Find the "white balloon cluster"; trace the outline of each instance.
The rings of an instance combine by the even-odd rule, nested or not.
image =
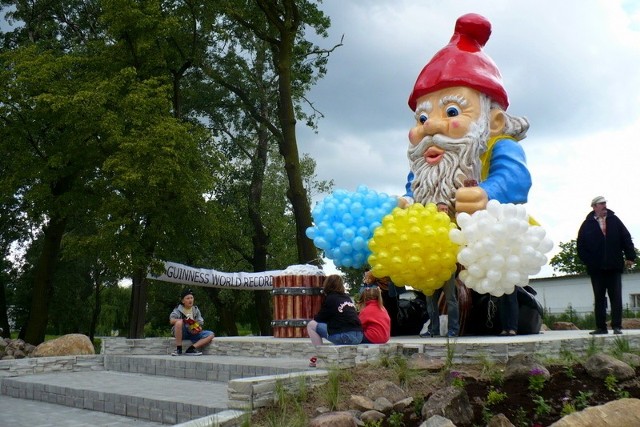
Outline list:
[[[553,241],[546,236],[545,230],[539,226],[530,226],[525,208],[523,205],[503,204],[491,199],[488,203],[486,210],[478,211],[471,215],[461,212],[457,217],[458,229],[450,230],[450,239],[461,246],[457,259],[466,268],[460,272],[460,278],[466,286],[482,294],[488,293],[496,297],[512,293],[516,286],[528,285],[529,275],[537,274],[547,261],[545,254],[553,248]]]

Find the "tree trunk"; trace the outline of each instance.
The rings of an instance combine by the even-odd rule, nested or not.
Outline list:
[[[223,303],[218,296],[220,289],[212,288],[205,288],[211,300],[215,305],[220,318],[221,333],[224,333],[228,336],[238,336],[239,332],[235,320],[235,311],[234,307]]]
[[[129,322],[130,320],[128,338],[133,339],[144,338],[144,330],[146,310],[147,292],[147,286],[148,282],[146,278],[146,270],[138,270],[132,278],[132,290],[131,301],[129,311]]]
[[[37,262],[35,269],[35,275],[31,303],[25,336],[25,341],[33,345],[38,345],[44,341],[48,319],[48,311],[53,289],[53,275],[58,259],[62,237],[64,233],[66,225],[66,219],[53,216],[47,225],[44,230],[44,243],[42,252]]]
[[[256,308],[257,321],[259,332],[261,336],[269,336],[273,335],[271,323],[272,317],[272,307],[271,303],[272,299],[271,292],[264,290],[254,290],[254,301]]]
[[[95,290],[94,296],[95,298],[93,310],[91,320],[89,331],[89,339],[93,342],[98,321],[101,310],[101,290],[102,292],[101,279],[99,273],[98,273],[94,284]]]
[[[252,175],[249,194],[248,213],[253,229],[252,243],[253,251],[252,261],[255,272],[266,271],[267,267],[268,246],[270,239],[266,232],[262,217],[261,205],[263,194],[263,186],[267,161],[268,159],[269,133],[264,125],[259,125],[257,133],[257,144],[252,163]],[[257,318],[257,325],[261,336],[272,336],[271,320],[272,316],[271,307],[271,294],[267,291],[254,291],[254,300]],[[258,51],[256,65],[256,72],[262,79],[264,59],[264,51]],[[261,108],[261,115],[268,117],[267,101],[263,101]]]
[[[279,118],[283,138],[279,142],[279,152],[283,157],[289,185],[287,196],[291,203],[294,214],[296,229],[296,239],[299,263],[310,264],[320,265],[317,251],[311,239],[306,236],[306,229],[312,225],[312,219],[310,206],[306,191],[303,184],[295,129],[296,123],[293,101],[291,71],[292,54],[296,29],[294,28],[281,33],[282,39],[276,53],[278,76],[279,110]]]
[[[8,320],[8,316],[6,298],[6,283],[0,283],[0,336],[4,338],[10,338],[11,334],[10,327]]]

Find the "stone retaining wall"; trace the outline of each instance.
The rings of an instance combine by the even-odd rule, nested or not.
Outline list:
[[[392,357],[403,352],[403,345],[396,343],[390,343],[382,345],[371,345],[341,346],[325,345],[317,349],[306,340],[285,340],[269,341],[262,339],[254,341],[247,339],[242,340],[234,339],[217,338],[212,344],[202,349],[204,355],[236,356],[267,358],[309,358],[315,355],[330,366],[352,367],[358,364],[375,361],[384,356]],[[172,338],[153,338],[137,339],[115,338],[104,338],[102,342],[102,355],[163,355],[170,354],[176,347]],[[188,341],[183,344],[183,348],[187,347],[190,343]]]
[[[611,334],[606,336],[544,340],[511,340],[503,342],[492,340],[477,340],[453,339],[445,343],[426,340],[406,342],[392,342],[382,345],[337,346],[325,345],[317,349],[304,339],[275,339],[268,337],[228,337],[216,338],[213,343],[202,350],[205,355],[216,355],[273,358],[306,358],[317,356],[324,366],[352,367],[358,364],[379,360],[383,357],[393,357],[397,355],[409,356],[414,353],[422,353],[433,359],[447,360],[450,356],[455,364],[475,364],[484,358],[498,362],[505,362],[512,356],[523,353],[539,355],[546,358],[560,358],[567,352],[579,356],[585,356],[590,346],[596,346],[606,351],[615,348],[617,338],[624,337],[632,348],[640,348],[640,334],[628,334],[617,336]],[[142,339],[104,338],[102,348],[102,354],[131,354],[135,355],[168,354],[175,348],[173,338],[150,338]]]
[[[277,395],[277,389],[282,386],[289,394],[296,394],[303,388],[310,389],[327,381],[328,372],[324,370],[310,372],[309,371],[289,374],[255,377],[231,380],[228,384],[228,407],[231,409],[236,409],[248,411],[267,406],[272,406]]]
[[[78,371],[89,371],[104,370],[104,356],[100,355],[85,355],[81,356],[61,356],[49,357],[29,358],[10,360],[0,360],[0,377],[13,377],[25,375],[67,371],[77,372]]]

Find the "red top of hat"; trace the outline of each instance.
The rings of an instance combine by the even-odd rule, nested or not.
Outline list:
[[[483,53],[482,49],[491,35],[491,23],[481,15],[471,13],[461,16],[456,22],[454,33],[448,45],[441,49],[422,70],[417,79],[408,101],[409,106],[413,112],[416,107],[417,99],[426,94],[449,87],[458,86],[470,87],[484,93],[506,110],[509,104],[507,94],[503,86],[501,74],[492,59]]]

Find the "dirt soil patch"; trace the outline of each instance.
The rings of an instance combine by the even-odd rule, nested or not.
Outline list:
[[[478,366],[467,366],[455,367],[451,370],[458,379],[454,381],[466,391],[474,411],[474,418],[470,424],[457,424],[458,427],[485,426],[491,416],[503,413],[515,426],[548,426],[573,410],[578,411],[590,406],[597,406],[624,397],[640,398],[640,368],[636,368],[636,378],[619,383],[591,377],[580,363],[570,366],[553,365],[547,367],[551,375],[539,392],[530,391],[528,379],[503,380],[502,369],[496,368],[490,372]],[[363,395],[368,385],[378,380],[385,379],[401,385],[414,400],[415,404],[402,415],[402,425],[397,417],[390,424],[388,418],[379,427],[403,426],[408,427],[419,426],[423,421],[420,415],[422,405],[436,390],[451,383],[451,375],[444,375],[442,371],[434,372],[423,370],[404,370],[397,367],[364,364],[341,371],[337,410],[348,410],[349,397],[354,394]],[[317,415],[317,408],[328,406],[327,391],[324,386],[312,390],[304,401],[299,402],[305,415],[310,420]],[[251,425],[257,426],[270,425],[268,413],[273,409],[260,409],[252,418]],[[403,385],[399,382],[400,377],[407,378]]]

